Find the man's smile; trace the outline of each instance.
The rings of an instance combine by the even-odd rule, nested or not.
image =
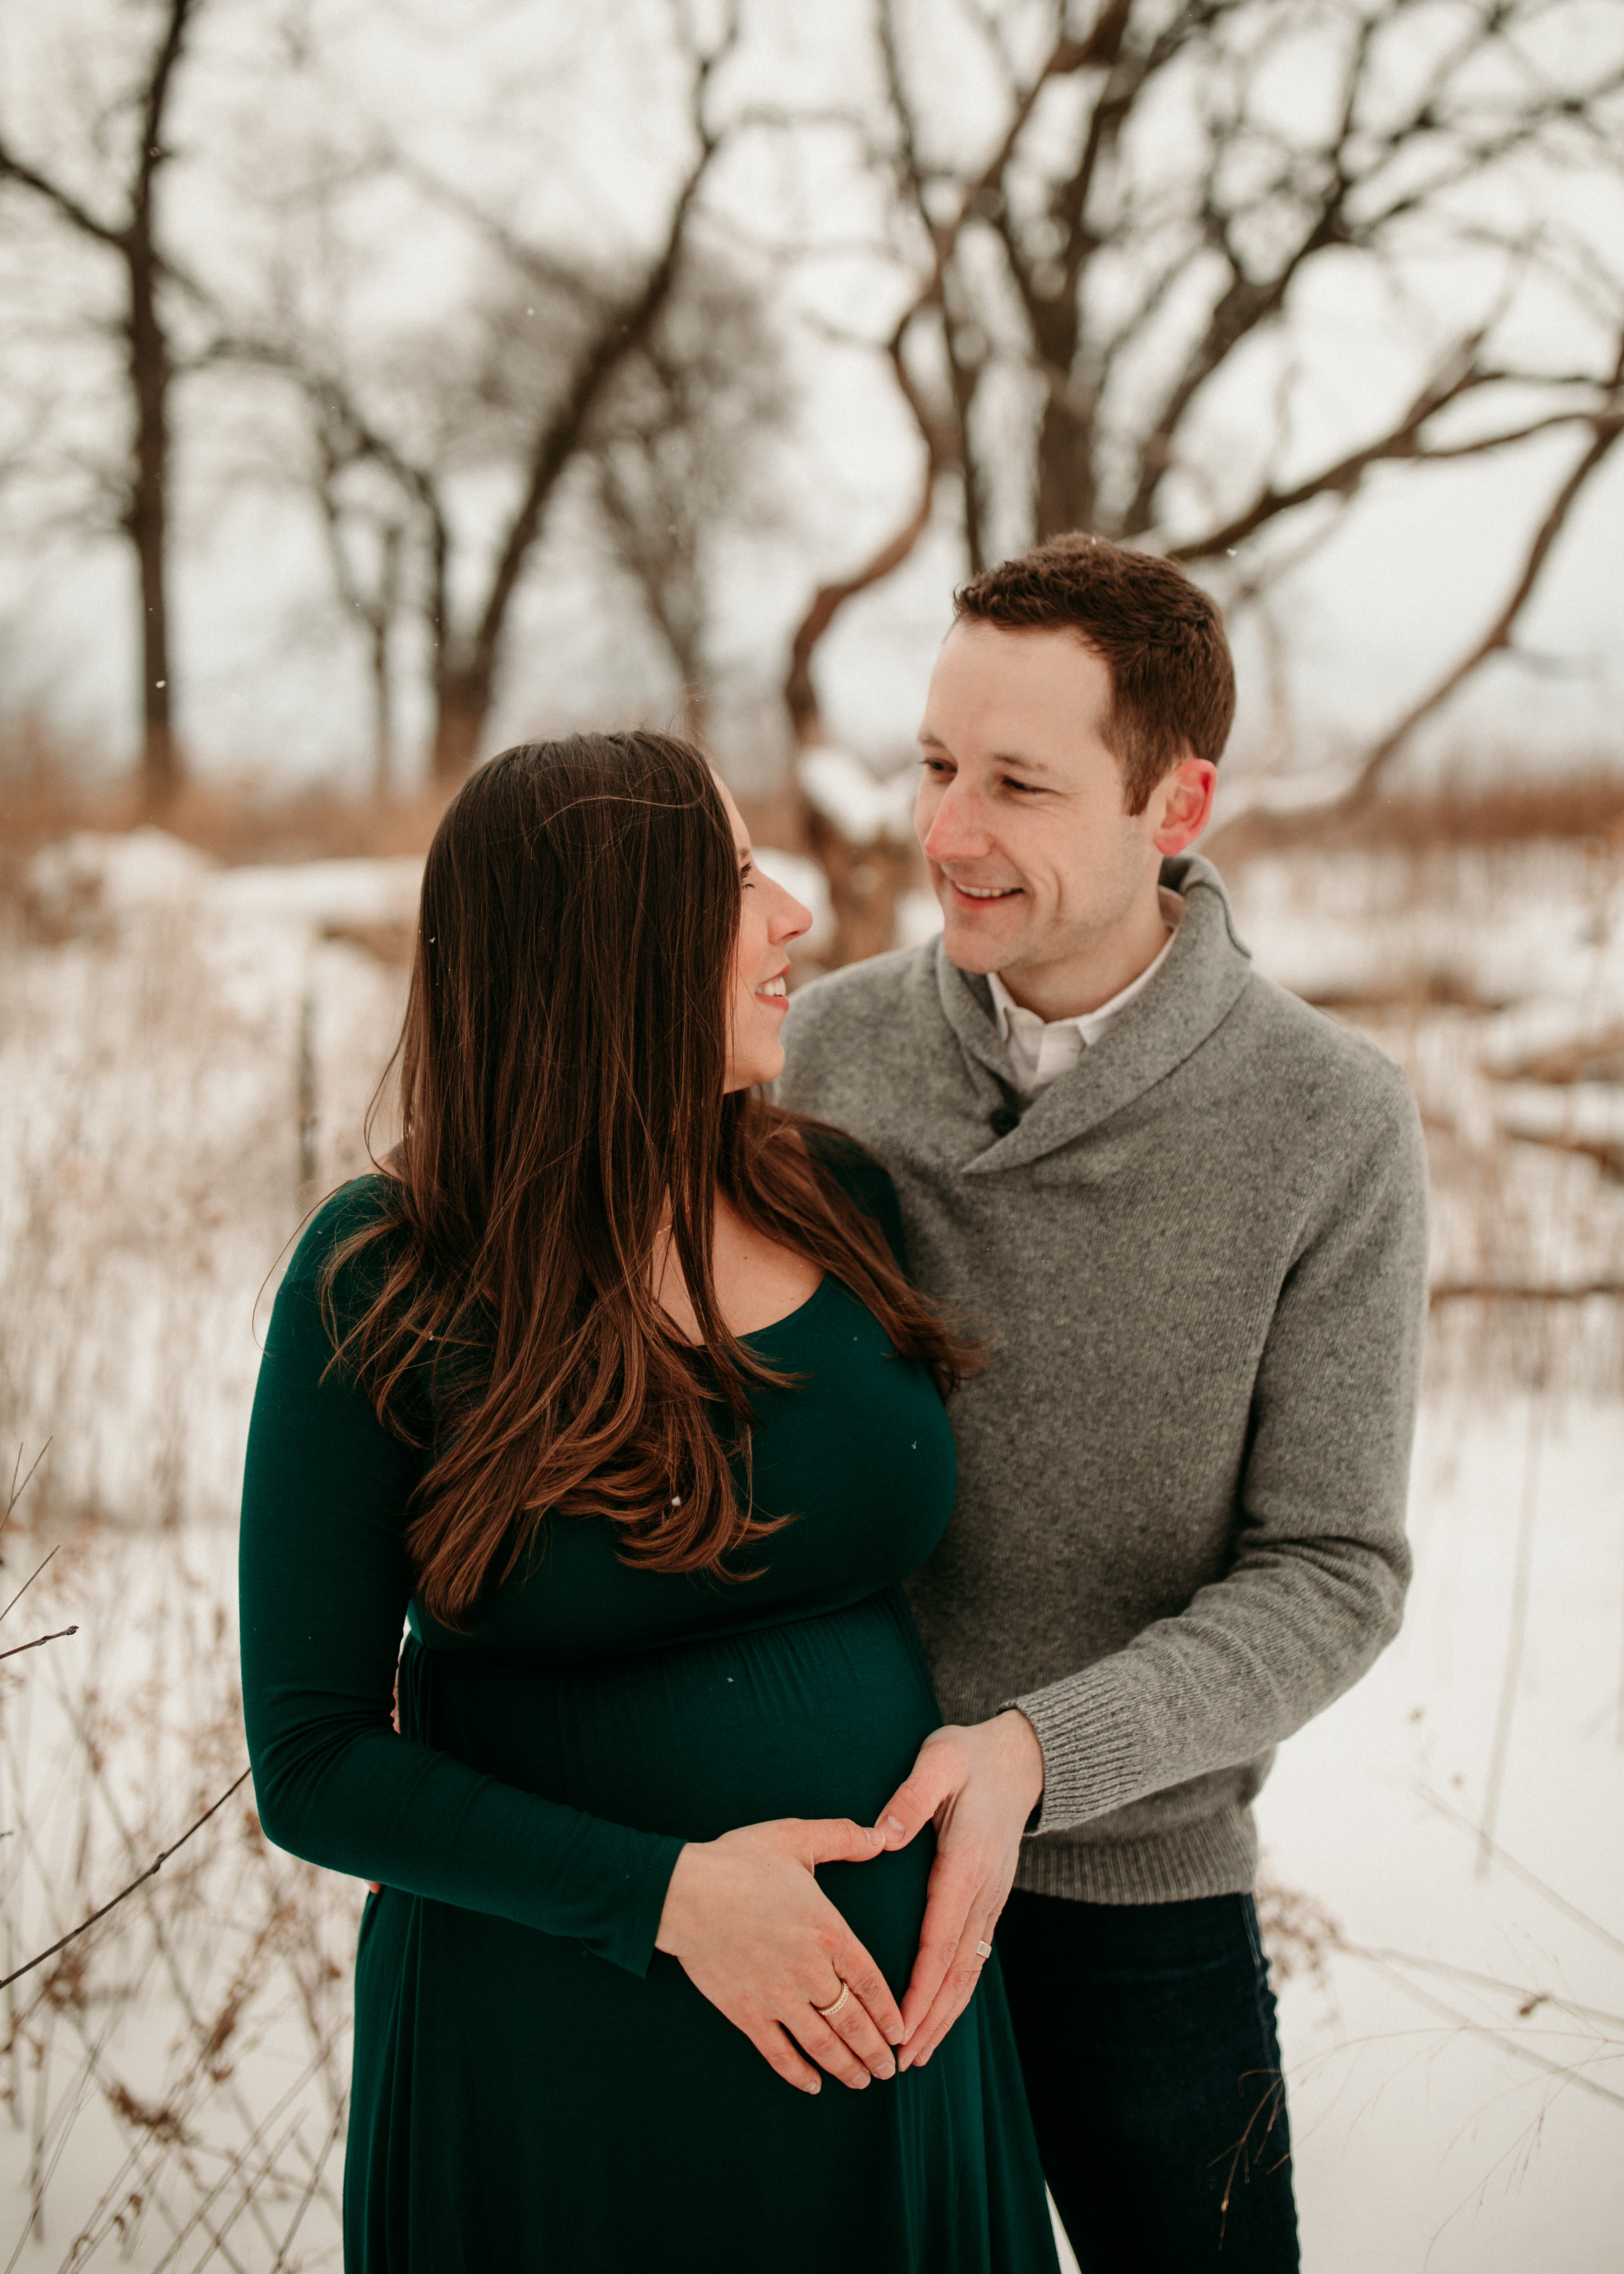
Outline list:
[[[951,876],[946,876],[946,880],[956,893],[973,902],[982,903],[1019,896],[1024,889],[1018,885],[978,885],[961,883]]]

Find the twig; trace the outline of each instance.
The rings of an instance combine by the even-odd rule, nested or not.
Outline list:
[[[1624,2014],[1574,2002],[1548,1992],[1513,1983],[1442,1960],[1433,1959],[1404,1950],[1361,1945],[1338,1939],[1335,1946],[1345,1955],[1395,1969],[1413,1969],[1519,2000],[1519,2017],[1524,2018],[1544,2007],[1568,2017],[1624,2033]]]
[[[1486,1844],[1494,1861],[1543,1897],[1563,1914],[1620,1954],[1624,1954],[1624,1940],[1555,1890],[1490,1839]],[[1470,1832],[1481,1842],[1483,1836],[1480,1827],[1424,1783],[1417,1783],[1418,1793],[1426,1804]]]
[[[1561,2082],[1570,2084],[1595,2097],[1624,2108],[1624,2095],[1591,2079],[1577,2066],[1557,2062],[1497,2029],[1479,2023],[1419,1986],[1372,1953],[1365,1961],[1411,1999],[1440,2016]]]
[[[1535,1527],[1546,1413],[1545,1349],[1542,1338],[1538,1380],[1534,1389],[1528,1425],[1524,1469],[1502,1683],[1494,1726],[1476,1874],[1485,1878],[1492,1860],[1494,1831],[1507,1760],[1516,1693],[1520,1680],[1528,1622]]]
[[[342,2103],[335,2114],[331,2130],[320,2158],[313,2163],[308,2185],[285,2234],[271,2274],[280,2274],[287,2263],[288,2255],[311,2203],[318,2191],[326,2165],[344,2127],[348,2112]]]
[[[162,1865],[183,1846],[232,1797],[252,1773],[246,1767],[223,1794],[137,1878],[79,1925],[44,1951],[0,1979],[1,1991],[53,1956],[101,1920],[159,1871]]]
[[[0,1612],[0,1621],[4,1619],[42,1571],[58,1551],[59,1547],[53,1547],[41,1563]]]
[[[0,1529],[9,1520],[36,1471],[49,1451],[54,1439],[49,1436],[19,1485],[17,1473],[20,1469],[23,1448],[19,1443],[10,1494],[4,1514],[0,1518]]]
[[[0,1660],[40,1647],[51,1641],[77,1634],[79,1628],[76,1623],[62,1630],[41,1636],[28,1643],[0,1652]]]

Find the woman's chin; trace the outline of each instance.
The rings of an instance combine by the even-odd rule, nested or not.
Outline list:
[[[775,1081],[783,1070],[786,1056],[781,1043],[775,1037],[770,1043],[764,1043],[748,1055],[729,1063],[725,1081],[725,1094],[766,1085]]]

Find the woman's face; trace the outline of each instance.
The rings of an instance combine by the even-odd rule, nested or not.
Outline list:
[[[787,1006],[788,943],[809,929],[811,915],[786,890],[756,867],[745,824],[726,787],[718,784],[733,829],[739,861],[742,904],[734,968],[725,1089],[730,1092],[772,1081],[782,1070],[785,1058],[779,1035]]]

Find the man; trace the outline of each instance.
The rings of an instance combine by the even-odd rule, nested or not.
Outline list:
[[[781,1098],[854,1133],[893,1176],[920,1285],[990,1337],[991,1364],[953,1404],[960,1487],[949,1534],[911,1591],[949,1727],[930,1741],[881,1821],[898,1846],[935,1820],[938,1846],[921,1950],[904,2007],[905,2063],[926,2060],[968,1998],[995,1929],[1050,2191],[1086,2273],[1292,2269],[1298,2263],[1283,2085],[1252,1892],[1258,1854],[1251,1808],[1278,1743],[1357,1679],[1396,1630],[1409,1570],[1402,1523],[1425,1297],[1425,1167],[1417,1113],[1402,1075],[1378,1050],[1254,973],[1214,870],[1188,851],[1207,822],[1235,692],[1220,612],[1171,562],[1072,536],[979,576],[962,592],[926,701],[916,826],[944,918],[941,941],[845,969],[793,998]]]

